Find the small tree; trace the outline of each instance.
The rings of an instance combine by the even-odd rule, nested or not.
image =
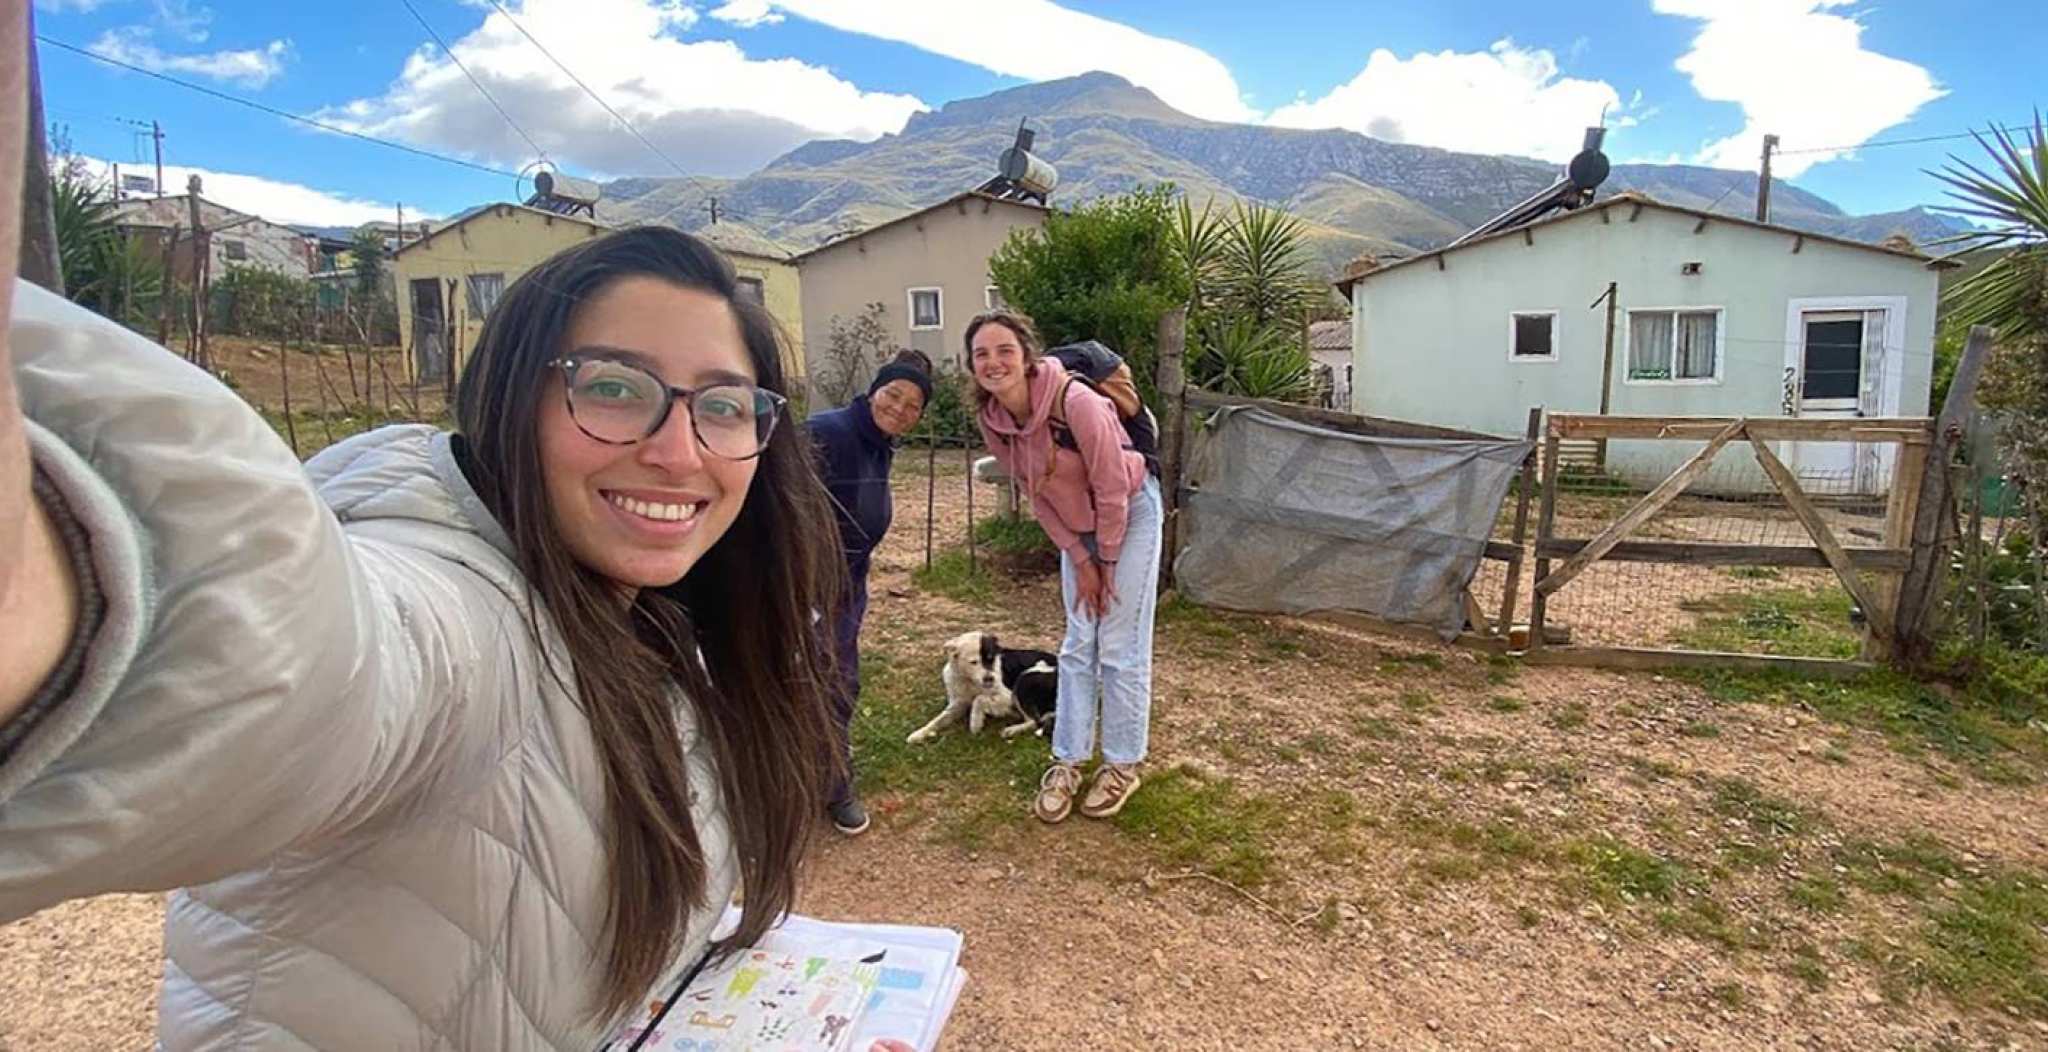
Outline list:
[[[1315,392],[1312,363],[1301,339],[1307,320],[1324,296],[1311,271],[1303,245],[1304,229],[1299,219],[1259,204],[1236,203],[1227,215],[1218,214],[1207,204],[1199,213],[1183,198],[1174,225],[1174,253],[1192,279],[1189,302],[1188,357],[1190,380],[1199,386],[1223,393],[1291,401],[1308,401]]]
[[[823,353],[811,362],[811,385],[825,407],[843,406],[861,392],[863,386],[895,350],[885,321],[886,308],[879,302],[870,302],[850,320],[836,314],[830,319]]]
[[[355,288],[358,296],[367,299],[381,297],[383,293],[384,263],[384,240],[380,232],[370,228],[356,230],[353,236],[350,249]]]
[[[1168,310],[1187,301],[1190,289],[1187,272],[1173,248],[1173,187],[1162,185],[1125,195],[1100,199],[1066,213],[1053,212],[1042,229],[1016,230],[990,260],[989,270],[1007,302],[1032,317],[1048,345],[1091,339],[1103,341],[1126,358],[1141,390],[1150,398],[1155,371],[1158,319]]]

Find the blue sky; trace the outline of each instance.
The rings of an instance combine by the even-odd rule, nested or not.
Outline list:
[[[1946,134],[2028,118],[2048,92],[2028,47],[1997,43],[2048,39],[2048,5],[2031,0],[1856,2],[1852,0],[1652,0],[1557,6],[1454,0],[1397,4],[1214,0],[975,4],[935,0],[500,0],[510,17],[485,0],[409,0],[526,133],[508,127],[399,0],[336,4],[170,0],[34,0],[39,34],[282,109],[510,172],[543,151],[567,172],[598,176],[675,174],[615,124],[519,31],[528,31],[686,170],[738,176],[811,137],[871,138],[897,130],[914,111],[1011,86],[1105,67],[1201,117],[1296,127],[1336,127],[1446,148],[1564,159],[1605,107],[1612,158],[1754,167],[1762,132],[1781,135],[1780,173],[1858,213],[1937,202],[1939,188],[1921,171],[1977,149],[1969,140],[1827,152],[1819,148]],[[46,45],[40,50],[47,111],[81,154],[126,166],[149,158],[148,141],[123,121],[160,120],[174,188],[188,167],[204,174],[209,197],[283,221],[344,224],[396,212],[439,215],[516,193],[514,180],[311,130]]]

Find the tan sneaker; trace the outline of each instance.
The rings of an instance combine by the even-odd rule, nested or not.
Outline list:
[[[1033,805],[1034,816],[1049,824],[1058,823],[1067,818],[1072,809],[1074,797],[1081,785],[1081,776],[1078,766],[1066,763],[1054,763],[1045,773]]]
[[[1120,765],[1104,764],[1100,768],[1080,807],[1081,814],[1093,818],[1108,818],[1118,813],[1130,796],[1142,783],[1135,765]]]

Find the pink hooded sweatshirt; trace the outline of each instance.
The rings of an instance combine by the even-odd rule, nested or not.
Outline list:
[[[1080,535],[1093,532],[1102,561],[1116,562],[1125,537],[1129,499],[1142,485],[1147,472],[1142,455],[1124,447],[1128,438],[1113,403],[1078,380],[1069,384],[1063,367],[1053,359],[1040,359],[1029,381],[1031,416],[1022,426],[993,398],[983,406],[978,420],[986,446],[1032,502],[1033,513],[1052,541],[1077,562],[1089,557]],[[1050,419],[1054,399],[1063,388],[1067,393],[1061,417],[1080,451],[1056,446]]]

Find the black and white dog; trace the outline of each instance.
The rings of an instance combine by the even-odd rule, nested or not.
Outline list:
[[[1057,693],[1057,655],[1041,650],[1005,649],[993,633],[967,632],[948,641],[942,675],[947,695],[946,707],[937,717],[907,737],[910,744],[922,743],[946,727],[967,717],[970,733],[979,734],[987,720],[1013,718],[1019,721],[1002,729],[1005,739],[1027,732],[1049,735],[1054,723]]]

